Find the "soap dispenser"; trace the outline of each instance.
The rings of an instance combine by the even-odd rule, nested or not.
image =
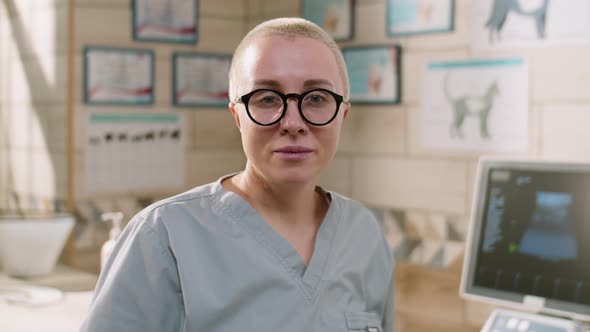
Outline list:
[[[115,246],[117,240],[122,231],[122,227],[121,225],[123,217],[123,212],[108,212],[102,214],[102,220],[105,222],[112,221],[112,227],[109,233],[109,240],[105,242],[101,249],[101,262],[100,268],[102,270],[108,258],[111,254]]]

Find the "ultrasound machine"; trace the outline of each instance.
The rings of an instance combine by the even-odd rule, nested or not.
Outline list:
[[[461,294],[464,298],[493,304],[499,307],[492,312],[481,332],[576,332],[589,331],[588,326],[590,319],[590,164],[528,160],[515,160],[483,158],[479,163],[461,283]]]

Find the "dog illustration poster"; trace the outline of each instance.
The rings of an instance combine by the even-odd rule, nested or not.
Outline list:
[[[387,0],[387,31],[388,35],[393,36],[442,32],[448,32],[453,30],[453,22],[454,0]]]
[[[336,40],[347,40],[352,39],[353,27],[353,0],[303,0],[302,5],[302,16],[307,19],[321,26]]]
[[[421,145],[426,148],[456,150],[476,152],[525,152],[528,147],[528,69],[526,61],[520,58],[511,58],[507,59],[496,59],[434,62],[427,65],[422,80],[422,93],[419,120]]]
[[[177,52],[173,54],[173,104],[179,106],[214,106],[227,107],[229,100],[229,81],[228,77],[231,59],[231,55],[221,54],[207,54],[183,52]]]
[[[479,0],[473,2],[472,37],[472,44],[474,48],[483,49],[487,48],[547,46],[551,45],[583,43],[590,42],[590,1],[586,0]]]
[[[156,191],[164,189],[171,189],[176,190],[184,185],[184,134],[182,128],[183,119],[182,114],[176,113],[132,112],[114,113],[88,113],[86,120],[86,135],[84,177],[84,193],[116,193]]]
[[[396,46],[374,46],[372,47],[352,47],[343,49],[343,53],[349,75],[350,87],[351,91],[350,96],[351,101],[355,103],[400,103],[400,48]]]

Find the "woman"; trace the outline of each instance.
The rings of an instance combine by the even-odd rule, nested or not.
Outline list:
[[[316,185],[320,173],[335,155],[342,123],[350,108],[348,76],[341,52],[326,32],[311,22],[293,18],[267,21],[254,28],[242,41],[234,53],[230,75],[230,110],[240,131],[247,160],[245,170],[152,205],[134,217],[123,233],[113,254],[101,274],[89,315],[82,329],[87,331],[393,331],[393,262],[391,252],[374,217],[368,210],[352,200],[325,191]]]

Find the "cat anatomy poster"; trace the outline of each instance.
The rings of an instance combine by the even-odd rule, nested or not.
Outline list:
[[[507,59],[475,59],[441,62],[434,62],[427,64],[422,79],[422,91],[419,120],[419,129],[420,141],[423,148],[432,149],[457,150],[468,152],[525,152],[528,147],[528,70],[526,60],[519,58],[509,58]]]
[[[480,0],[472,2],[473,17],[472,22],[472,46],[477,49],[516,47],[528,47],[567,44],[586,43],[590,42],[590,1],[586,0]]]

